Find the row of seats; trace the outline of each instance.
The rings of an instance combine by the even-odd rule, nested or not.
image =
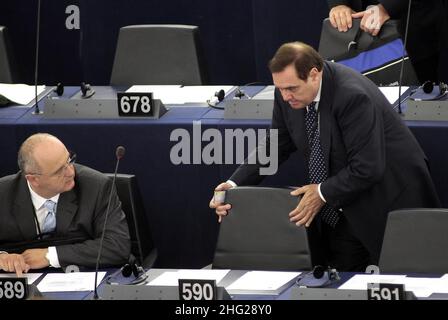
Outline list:
[[[243,187],[227,191],[226,202],[232,204],[232,209],[230,213],[221,224],[219,235],[212,268],[234,269],[269,270],[311,270],[311,261],[306,232],[304,227],[297,227],[289,221],[288,213],[297,206],[297,199],[289,195],[290,190],[286,189],[251,187]],[[379,264],[380,273],[448,273],[448,255],[445,250],[448,244],[448,209],[422,209],[395,210],[389,213]]]
[[[189,25],[134,25],[120,28],[110,82],[111,85],[117,85],[128,86],[136,84],[159,85],[202,85],[207,84],[207,73],[201,47],[198,27]],[[13,83],[17,81],[18,77],[13,58],[14,57],[8,36],[7,28],[0,26],[0,83]]]

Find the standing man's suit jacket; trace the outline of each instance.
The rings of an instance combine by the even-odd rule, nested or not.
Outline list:
[[[56,243],[51,244],[51,239],[46,239],[45,242],[56,246],[59,261],[62,267],[69,265],[77,265],[91,268],[95,267],[106,211],[109,193],[112,185],[111,180],[106,176],[97,171],[81,165],[75,165],[75,187],[70,191],[61,194],[58,201],[56,213],[56,233],[54,237]],[[4,244],[11,248],[11,243],[15,242],[19,243],[32,242],[39,238],[33,206],[29,190],[24,176],[20,172],[14,175],[7,176],[0,179],[0,249]],[[102,250],[100,267],[121,265],[128,261],[130,250],[130,241],[128,228],[125,216],[121,208],[121,204],[115,191],[112,198]],[[65,241],[59,242],[55,239],[78,239],[76,243],[57,245]]]
[[[426,158],[415,138],[374,83],[358,73],[344,66],[328,62],[324,62],[321,98],[318,108],[319,116],[320,138],[328,174],[328,179],[320,185],[322,193],[328,204],[342,210],[354,232],[371,254],[372,261],[378,261],[388,212],[400,208],[425,207],[439,207],[439,201],[428,168]],[[309,150],[304,121],[306,109],[294,110],[282,98],[280,93],[276,89],[272,124],[272,128],[278,129],[279,149],[279,164],[287,159],[290,154],[297,149],[303,153],[308,164]],[[258,174],[258,165],[241,165],[230,179],[239,185],[259,183],[262,178]]]

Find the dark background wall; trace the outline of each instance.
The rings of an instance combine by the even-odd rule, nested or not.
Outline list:
[[[190,24],[199,26],[209,75],[210,84],[242,84],[257,81],[270,84],[271,79],[266,66],[267,62],[281,43],[288,41],[300,40],[310,44],[317,48],[323,18],[328,15],[326,0],[305,1],[301,0],[191,0],[187,1],[177,0],[41,0],[41,25],[39,71],[39,83],[51,85],[61,82],[66,85],[78,85],[82,80],[95,85],[105,85],[109,82],[119,28],[126,25],[137,24]],[[0,24],[8,27],[14,52],[19,69],[19,81],[25,83],[34,83],[35,40],[37,7],[38,0],[0,0]],[[65,12],[68,5],[78,5],[80,10],[80,30],[67,30],[64,22],[68,16]]]

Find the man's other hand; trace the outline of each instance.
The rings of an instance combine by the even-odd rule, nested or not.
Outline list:
[[[7,272],[15,272],[18,276],[22,276],[23,272],[27,273],[30,268],[30,265],[26,263],[26,262],[22,255],[18,254],[14,254],[2,253],[0,255],[0,269],[1,269]]]
[[[229,204],[225,204],[222,202],[216,199],[214,195],[210,201],[209,206],[210,208],[215,209],[215,211],[218,216],[218,222],[221,223],[223,217],[227,215],[229,210],[231,209],[231,205]],[[214,191],[225,191],[232,188],[232,185],[226,182],[220,184],[216,187]]]

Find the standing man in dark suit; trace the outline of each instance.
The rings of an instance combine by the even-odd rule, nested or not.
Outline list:
[[[95,268],[100,240],[104,224],[108,199],[112,184],[108,177],[97,171],[81,165],[74,164],[76,156],[68,151],[63,143],[53,135],[40,133],[31,136],[23,143],[19,151],[18,162],[20,170],[17,174],[5,177],[0,179],[0,251],[0,270],[21,274],[31,269],[38,269],[48,267],[64,267],[74,265]],[[130,239],[127,223],[117,194],[113,192],[103,245],[100,266],[122,265],[127,261],[130,254]],[[32,248],[22,251],[23,245],[27,243],[36,243]],[[51,244],[43,247],[38,245],[40,240]],[[53,238],[56,241],[51,245]]]
[[[435,82],[448,80],[445,58],[448,53],[448,9],[447,0],[412,0],[407,43],[406,48],[420,83],[427,81]],[[375,36],[378,34],[383,24],[390,19],[400,20],[399,31],[403,40],[404,37],[409,0],[327,0],[330,10],[329,17],[332,25],[343,33],[352,27],[352,18],[361,18],[361,29]],[[373,12],[378,12],[377,23],[372,23]],[[374,5],[377,10],[365,10],[369,5]]]
[[[296,209],[289,213],[291,222],[308,227],[313,264],[329,265],[343,271],[364,271],[367,265],[378,263],[388,213],[394,209],[414,207],[436,207],[440,205],[428,170],[426,158],[415,138],[374,83],[350,68],[323,60],[313,48],[300,42],[282,44],[269,64],[276,90],[272,122],[272,128],[277,130],[279,163],[284,162],[293,151],[298,150],[303,154],[308,165],[309,183],[293,191],[291,195],[302,195],[302,199]],[[228,181],[217,186],[216,190],[226,190],[236,185],[251,185],[259,183],[263,178],[258,174],[260,165],[242,164]],[[231,208],[230,204],[215,203],[212,198],[210,204],[221,220]]]

